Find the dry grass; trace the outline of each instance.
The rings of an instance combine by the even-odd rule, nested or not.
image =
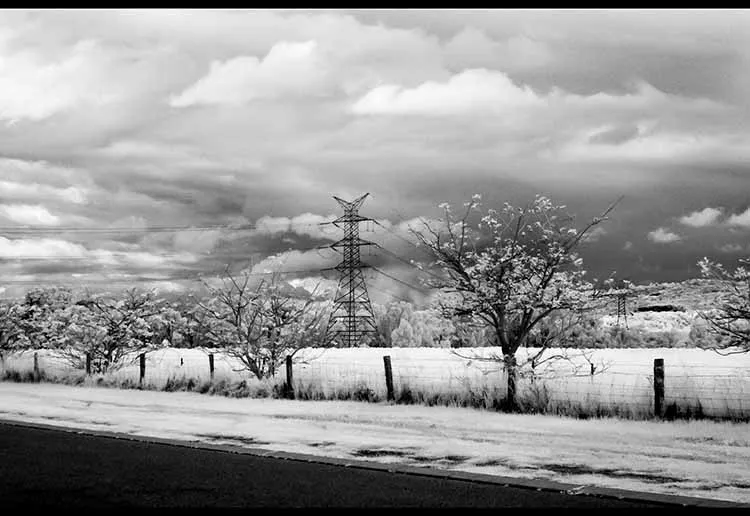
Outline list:
[[[334,367],[329,370],[324,359],[319,368],[295,368],[295,388],[293,397],[299,400],[328,400],[382,402],[387,400],[384,378],[378,368],[384,352],[394,357],[395,403],[431,406],[465,407],[496,411],[506,411],[504,382],[502,373],[468,375],[465,366],[441,359],[436,354],[442,350],[385,350],[364,349],[352,363],[332,361]],[[581,419],[611,417],[644,420],[653,418],[653,391],[646,374],[649,369],[638,366],[639,370],[623,369],[614,376],[590,378],[554,378],[532,382],[527,378],[519,380],[516,411],[529,414],[557,415]],[[45,359],[38,375],[22,367],[11,368],[7,362],[0,378],[5,381],[24,382],[50,382],[81,386],[178,392],[190,392],[235,398],[292,398],[283,381],[283,371],[277,378],[260,381],[254,378],[224,375],[211,379],[188,361],[185,368],[172,367],[163,358],[148,370],[146,378],[142,384],[132,372],[87,375],[81,370],[61,369]],[[742,375],[734,377],[686,379],[668,376],[664,419],[718,419],[750,422],[750,401],[743,404],[747,395],[743,390],[746,380]],[[419,369],[407,362],[411,352],[416,364],[425,356],[428,369]],[[627,354],[633,363],[649,362],[636,356],[641,352],[635,350],[635,355]],[[721,401],[728,391],[735,397]],[[708,379],[711,385],[696,382]],[[627,350],[606,350],[619,353]],[[708,408],[705,399],[712,401]]]

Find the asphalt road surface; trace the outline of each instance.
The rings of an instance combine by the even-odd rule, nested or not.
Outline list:
[[[646,503],[586,496],[576,496],[516,487],[506,487],[472,482],[287,460],[80,434],[57,430],[18,426],[0,423],[0,504],[4,511],[10,506],[29,508],[44,507],[117,507],[134,506],[157,507],[441,507],[526,507],[615,508],[656,507]]]

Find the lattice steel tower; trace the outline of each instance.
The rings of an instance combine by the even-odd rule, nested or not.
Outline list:
[[[334,309],[329,320],[326,333],[328,343],[334,342],[340,347],[354,347],[358,345],[365,334],[375,332],[374,317],[362,269],[368,266],[360,262],[360,247],[374,244],[359,238],[359,222],[374,220],[359,215],[358,211],[369,192],[351,202],[345,201],[335,196],[334,198],[344,210],[344,215],[331,223],[344,230],[344,238],[329,246],[343,253],[343,261],[334,268],[340,272],[340,278],[334,302]]]
[[[623,321],[625,328],[628,329],[628,324],[627,317],[628,313],[627,308],[627,298],[632,295],[628,283],[621,281],[617,290],[614,294],[617,300],[617,316],[616,327],[621,329],[621,317]]]
[[[626,301],[628,293],[619,293],[617,296],[617,320],[616,325],[619,329],[620,325],[621,316],[623,318],[625,327],[627,330],[628,326],[627,319]]]

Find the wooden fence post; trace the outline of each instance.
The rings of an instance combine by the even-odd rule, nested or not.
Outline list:
[[[292,363],[292,356],[287,354],[286,359],[286,386],[287,396],[293,399],[294,397],[293,370]]]
[[[34,351],[33,360],[33,370],[34,380],[38,380],[40,375],[39,372],[39,368],[38,353]]]
[[[142,386],[143,381],[145,376],[146,364],[146,358],[145,353],[141,353],[139,359],[140,357],[140,367],[139,386]]]
[[[392,371],[391,360],[391,356],[385,355],[387,356],[383,356],[384,365],[387,391],[387,401],[395,400],[395,395],[394,391]]]
[[[86,374],[89,375],[91,374],[91,366],[92,358],[90,353],[88,351],[86,354]]]
[[[664,359],[658,358],[654,360],[654,415],[659,418],[663,416],[664,397],[665,393],[664,370]]]
[[[214,356],[212,352],[208,357],[209,359],[210,379],[212,382],[214,378]]]

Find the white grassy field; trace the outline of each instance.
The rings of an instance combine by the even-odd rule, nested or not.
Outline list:
[[[662,357],[665,362],[665,403],[700,404],[705,415],[718,417],[750,415],[750,354],[723,356],[708,350],[677,348],[651,349],[586,349],[586,359],[574,350],[569,361],[555,361],[536,368],[540,378],[532,385],[527,378],[519,383],[521,390],[546,385],[549,403],[580,403],[618,406],[635,414],[647,415],[653,412],[653,360]],[[386,391],[383,356],[390,355],[396,391],[408,387],[430,393],[464,392],[483,388],[505,392],[505,379],[499,363],[459,357],[448,348],[357,348],[353,349],[304,349],[296,356],[294,362],[294,381],[298,386],[313,385],[322,392],[367,386],[384,399]],[[193,378],[199,381],[209,381],[209,365],[207,351],[167,348],[147,354],[146,381],[159,389],[170,378]],[[251,377],[246,371],[238,372],[239,363],[215,351],[215,380],[241,380]],[[39,351],[40,369],[53,376],[69,374],[72,368],[46,351]],[[6,357],[4,367],[24,371],[33,369],[33,351]],[[497,348],[462,348],[454,351],[468,357],[500,354]],[[138,381],[140,367],[135,363],[113,374],[117,378]],[[537,350],[523,349],[519,351],[519,359]],[[283,366],[276,376],[279,383],[286,377]],[[591,376],[588,360],[596,365],[596,374]],[[552,349],[547,352],[555,355],[563,350]]]
[[[108,389],[47,384],[0,382],[0,418],[192,441],[229,444],[339,458],[354,458],[525,478],[544,478],[566,483],[750,502],[750,428],[747,423],[703,421],[633,421],[610,418],[583,420],[551,416],[506,414],[465,408],[330,401],[305,401],[243,398],[235,399],[191,393]]]

